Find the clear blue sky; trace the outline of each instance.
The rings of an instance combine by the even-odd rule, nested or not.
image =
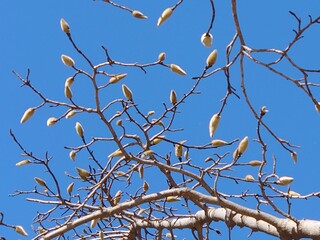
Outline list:
[[[40,167],[32,166],[17,168],[14,164],[23,159],[18,148],[9,135],[9,128],[13,131],[27,149],[42,157],[47,149],[54,158],[52,164],[57,176],[65,181],[64,171],[74,174],[74,166],[87,166],[86,155],[82,155],[79,162],[73,163],[68,158],[68,152],[63,146],[76,146],[81,144],[74,131],[75,121],[81,121],[89,137],[101,134],[102,129],[96,120],[90,120],[90,115],[78,116],[69,120],[64,120],[52,128],[46,126],[47,117],[60,115],[62,110],[46,107],[37,111],[33,118],[22,126],[19,122],[25,109],[42,103],[28,88],[20,88],[21,83],[10,71],[15,70],[24,77],[27,69],[31,69],[30,79],[40,92],[53,99],[65,101],[63,90],[65,79],[73,74],[72,70],[61,63],[60,56],[66,54],[73,57],[77,65],[88,69],[84,62],[74,50],[61,30],[59,22],[60,18],[65,18],[71,26],[72,35],[77,44],[95,64],[106,60],[101,45],[108,48],[112,57],[119,61],[144,63],[155,61],[159,53],[163,51],[167,53],[167,63],[176,63],[185,69],[188,74],[185,78],[175,74],[164,68],[157,67],[148,69],[147,76],[139,69],[126,69],[116,68],[113,73],[124,71],[129,73],[124,82],[132,89],[136,101],[144,111],[153,110],[160,113],[163,101],[168,103],[170,89],[175,89],[179,98],[194,83],[191,77],[199,75],[203,69],[207,55],[215,48],[219,51],[217,66],[222,66],[225,60],[223,54],[234,33],[233,25],[229,1],[216,1],[216,18],[212,32],[214,37],[213,46],[209,49],[201,45],[200,37],[207,29],[210,20],[209,1],[185,1],[160,28],[156,27],[157,20],[163,10],[173,5],[176,1],[118,1],[131,8],[140,10],[148,16],[148,20],[136,20],[128,13],[112,7],[100,1],[81,1],[71,0],[39,1],[3,0],[0,6],[1,33],[0,58],[0,77],[2,85],[0,96],[2,104],[0,131],[0,149],[2,153],[0,164],[0,211],[4,212],[6,223],[23,225],[32,237],[31,225],[36,205],[26,202],[22,196],[9,199],[8,195],[18,189],[23,190],[32,189],[35,184],[33,178],[37,176],[43,178],[47,176]],[[266,133],[265,137],[269,148],[268,154],[269,160],[273,154],[277,156],[279,175],[288,175],[295,178],[292,189],[303,194],[320,191],[319,171],[320,163],[319,159],[320,113],[315,112],[313,103],[293,85],[248,62],[247,71],[248,94],[254,102],[256,108],[266,105],[269,110],[265,120],[280,137],[303,147],[298,150],[299,160],[297,165],[293,164],[289,154],[285,151]],[[283,49],[294,34],[292,30],[297,23],[288,11],[294,11],[306,24],[309,14],[315,18],[319,15],[320,1],[259,1],[247,0],[239,2],[239,17],[246,43],[252,48],[274,48]],[[175,141],[187,139],[189,144],[204,144],[210,141],[207,128],[209,119],[220,107],[219,100],[223,98],[226,88],[224,75],[220,73],[203,81],[198,89],[203,94],[193,96],[183,105],[174,125],[176,128],[182,127],[186,130],[171,136]],[[241,161],[260,159],[260,150],[258,145],[252,141],[256,136],[256,123],[245,104],[241,93],[237,66],[232,72],[232,83],[242,99],[230,98],[215,137],[228,140],[250,136],[249,150]],[[291,53],[291,57],[299,64],[307,68],[319,68],[320,49],[319,45],[320,27],[316,26],[306,33],[306,37],[296,44]],[[320,219],[319,211],[313,211],[319,207],[319,201],[311,199],[307,201],[293,201],[292,211],[297,218]],[[92,104],[92,92],[86,83],[79,83],[74,90],[82,104]],[[0,227],[0,234],[10,239],[18,239],[17,233]],[[111,99],[122,94],[120,85],[109,90],[106,97]],[[190,153],[192,160],[201,162],[206,156]],[[242,193],[232,185],[220,191]],[[109,154],[113,150],[111,146],[107,151],[99,153],[101,157]],[[249,173],[254,175],[256,171],[244,169],[239,175]],[[243,240],[250,230],[239,230]],[[319,83],[319,75],[311,75],[314,83]],[[319,90],[314,89],[314,96],[320,98]],[[258,234],[254,234],[251,239],[261,239]],[[299,76],[298,72],[287,72],[293,76]],[[227,239],[225,233],[219,239]],[[289,66],[283,65],[285,73]],[[232,146],[228,151],[234,151]]]

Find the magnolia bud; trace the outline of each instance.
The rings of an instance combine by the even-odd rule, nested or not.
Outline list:
[[[215,147],[218,147],[226,145],[228,143],[226,141],[218,139],[214,139],[216,140],[212,140],[211,144]]]
[[[180,197],[174,196],[168,196],[167,198],[166,196],[166,201],[169,202],[174,202],[179,201],[182,199]]]
[[[72,92],[70,88],[71,87],[65,86],[64,91],[66,99],[67,98],[71,99],[72,97]]]
[[[20,161],[17,163],[16,162],[16,166],[23,166],[31,163],[32,162],[28,159]]]
[[[24,236],[28,236],[27,232],[26,232],[22,226],[18,225],[17,224],[14,228],[15,231],[20,234]]]
[[[319,112],[320,112],[320,102],[319,102],[315,105],[315,109]]]
[[[75,161],[76,155],[76,151],[72,150],[69,154],[70,159],[74,161]]]
[[[127,99],[132,101],[132,91],[124,84],[122,84],[122,90],[124,95]]]
[[[103,230],[100,230],[99,233],[100,240],[104,240],[105,238],[104,239],[104,234]],[[105,0],[103,1],[107,1],[109,0]]]
[[[178,74],[182,75],[186,75],[187,73],[179,66],[175,64],[170,64],[170,67],[171,71],[172,71]]]
[[[245,181],[250,181],[250,182],[254,181],[254,177],[251,175],[246,175],[245,177]]]
[[[108,155],[108,158],[115,157],[120,157],[124,155],[120,149],[117,150],[112,153]]]
[[[67,34],[71,33],[70,32],[70,28],[67,22],[62,18],[60,20],[60,24],[62,31],[66,33]]]
[[[214,64],[215,64],[217,57],[217,51],[216,49],[212,51],[207,58],[206,63],[206,67],[209,68]]]
[[[90,175],[90,174],[87,170],[80,168],[77,167],[76,169],[78,173],[78,174],[82,180],[86,180]]]
[[[209,33],[204,33],[201,37],[201,41],[204,46],[209,47],[212,45],[212,35]]]
[[[154,152],[153,150],[145,150],[147,151],[143,152],[142,157],[144,157],[152,155]]]
[[[34,114],[35,110],[35,108],[30,108],[26,110],[23,115],[20,121],[21,124],[25,122]]]
[[[67,192],[70,196],[73,190],[74,184],[74,183],[73,182],[69,184],[67,188]]]
[[[73,59],[70,57],[66,55],[63,55],[62,53],[61,58],[62,62],[67,66],[69,67],[73,67],[75,63]]]
[[[152,139],[152,144],[155,145],[159,143],[164,139],[165,139],[165,136],[158,136],[154,138],[150,138]]]
[[[153,115],[155,112],[156,111],[149,111],[147,114],[148,117]]]
[[[146,192],[149,190],[149,184],[145,181],[144,180],[143,187],[143,191]]]
[[[71,87],[74,82],[74,78],[72,77],[68,77],[65,82],[65,87]]]
[[[117,126],[122,126],[122,119],[118,119],[116,123]]]
[[[290,184],[294,179],[295,178],[284,176],[282,177],[280,177],[277,182],[278,185],[284,186]]]
[[[257,160],[253,160],[249,162],[249,165],[252,166],[260,166],[264,163],[261,161]]]
[[[140,11],[134,10],[132,13],[133,16],[139,19],[146,19],[149,18],[142,13]]]
[[[292,197],[298,197],[302,195],[294,191],[292,191],[290,190],[288,193],[289,196]]]
[[[74,110],[70,110],[72,111],[69,111],[67,115],[66,114],[65,118],[68,119],[75,115],[76,113],[76,111]]]
[[[186,150],[184,153],[184,157],[187,161],[189,157],[189,150]]]
[[[118,191],[117,192],[114,197],[113,200],[113,204],[116,205],[120,202],[122,194],[122,191],[120,190]]]
[[[128,75],[125,73],[121,74],[118,74],[110,78],[109,82],[110,84],[114,84],[118,82],[122,79],[126,77]]]
[[[93,228],[95,227],[99,220],[99,218],[95,218],[97,219],[92,219],[91,222],[90,227]]]
[[[177,158],[178,156],[178,158],[182,157],[182,145],[181,145],[178,143],[179,144],[175,144],[175,154]]]
[[[213,136],[218,126],[220,119],[220,115],[216,114],[214,114],[210,120],[209,125],[209,133],[210,137],[214,137]]]
[[[38,184],[41,186],[46,186],[46,183],[43,179],[36,177],[34,179],[37,183]]]
[[[294,151],[292,151],[291,154],[291,158],[293,159],[294,163],[297,163],[298,159],[297,158],[297,153]]]
[[[243,154],[247,148],[248,146],[248,136],[246,136],[246,137],[242,139],[238,146],[238,150],[240,154]]]
[[[165,60],[166,54],[163,52],[161,52],[158,56],[158,60],[161,62],[163,62]]]
[[[168,8],[164,10],[158,20],[157,25],[158,27],[165,21],[170,17],[173,11],[173,9],[172,8]]]
[[[114,173],[118,176],[116,177],[123,177],[127,178],[130,176],[128,174],[122,171],[118,171]]]
[[[177,98],[176,94],[174,90],[171,90],[170,95],[170,101],[174,106],[177,102]]]
[[[50,117],[47,121],[47,126],[52,126],[56,124],[58,120],[54,117]]]
[[[75,128],[78,135],[83,138],[84,136],[84,131],[82,125],[78,122],[76,122]]]

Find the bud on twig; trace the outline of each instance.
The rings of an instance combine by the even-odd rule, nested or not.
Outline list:
[[[146,19],[149,18],[142,13],[140,11],[134,10],[132,13],[132,14],[135,18],[142,19]]]
[[[122,191],[120,190],[118,191],[117,192],[114,197],[113,200],[113,204],[116,205],[120,202],[122,194]]]
[[[226,145],[228,143],[226,141],[218,139],[214,139],[214,141],[213,139],[211,143],[214,147],[218,147]]]
[[[32,162],[28,159],[20,161],[17,163],[16,162],[16,166],[22,166],[30,164]]]
[[[34,114],[35,110],[35,108],[30,108],[26,110],[22,117],[20,121],[21,124],[25,122]]]
[[[291,157],[293,160],[295,164],[296,164],[298,160],[297,155],[298,154],[294,151],[291,152]]]
[[[187,73],[179,66],[175,64],[170,64],[170,67],[171,71],[172,71],[178,74],[182,75],[186,75]]]
[[[212,45],[212,35],[209,33],[204,33],[201,37],[201,42],[204,46],[209,47]]]
[[[47,121],[47,126],[52,126],[56,124],[58,120],[54,117],[50,117]]]
[[[14,228],[16,232],[24,236],[28,236],[27,232],[26,232],[22,226],[18,225],[17,224]]]
[[[168,8],[164,10],[158,20],[157,25],[158,27],[165,21],[170,17],[173,11],[172,8]]]
[[[76,155],[76,151],[72,150],[69,154],[70,159],[74,161],[75,161]]]
[[[62,53],[61,58],[62,62],[67,66],[69,67],[73,67],[75,63],[73,59],[70,57],[66,55],[63,55]]]
[[[65,117],[67,119],[68,119],[75,115],[76,113],[76,111],[74,110],[72,110],[69,112],[68,113]]]
[[[294,178],[285,176],[281,177],[280,177],[277,182],[278,185],[284,186],[290,184],[292,181],[293,183]]]
[[[82,125],[78,122],[76,122],[75,128],[78,135],[82,138],[84,137],[84,131]]]
[[[260,166],[264,163],[261,161],[257,160],[253,160],[249,162],[249,165],[252,166]]]
[[[70,32],[70,28],[68,23],[62,18],[60,20],[60,24],[62,31],[66,33],[67,34],[71,33]]]
[[[250,182],[254,181],[254,177],[251,175],[246,175],[245,177],[245,181],[249,181]]]
[[[73,190],[74,184],[74,183],[73,182],[69,184],[67,188],[67,192],[70,196]]]
[[[161,62],[163,62],[165,60],[166,54],[163,52],[161,52],[158,56],[158,60]]]
[[[171,90],[170,95],[170,101],[174,106],[177,102],[177,98],[176,94],[174,90]]]
[[[72,77],[68,77],[65,82],[65,87],[71,87],[74,82],[74,78]]]
[[[114,84],[118,82],[122,79],[126,77],[127,75],[127,73],[122,73],[124,74],[118,74],[110,78],[109,82],[110,84]]]
[[[124,84],[122,84],[122,90],[124,95],[127,99],[132,101],[132,91]]]
[[[214,114],[210,120],[209,125],[209,133],[210,137],[214,137],[213,136],[217,128],[220,121],[220,116],[218,114]]]
[[[176,202],[181,200],[181,198],[176,196],[168,196],[167,198],[166,196],[166,201],[169,202]]]
[[[76,167],[76,169],[78,173],[78,174],[82,180],[87,180],[87,179],[90,175],[90,174],[87,170],[80,168]]]
[[[248,136],[244,137],[246,138],[243,138],[239,144],[238,148],[238,152],[241,154],[243,154],[247,148],[248,146]]]
[[[66,98],[71,99],[72,97],[72,92],[70,88],[71,87],[65,86],[64,90],[65,96]]]
[[[217,51],[216,49],[212,51],[207,58],[206,63],[206,67],[209,68],[214,64],[215,64],[217,57]]]
[[[43,179],[36,177],[34,179],[38,185],[39,184],[41,186],[46,186],[46,183]]]

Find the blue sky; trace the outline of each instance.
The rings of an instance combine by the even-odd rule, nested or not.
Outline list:
[[[160,113],[164,102],[169,103],[169,91],[174,88],[180,98],[195,82],[190,78],[201,74],[207,56],[215,47],[219,53],[216,66],[222,66],[225,61],[223,54],[234,33],[234,29],[229,2],[216,1],[216,17],[212,31],[214,38],[212,47],[208,49],[201,45],[200,37],[207,29],[210,20],[209,1],[185,1],[161,27],[156,27],[157,20],[164,9],[175,4],[175,1],[118,1],[131,8],[140,10],[148,16],[148,20],[136,20],[128,13],[112,7],[100,1],[77,1],[73,0],[41,1],[4,0],[1,4],[0,15],[2,32],[0,50],[0,77],[2,84],[0,96],[2,104],[0,135],[2,158],[0,162],[0,187],[1,211],[5,213],[5,221],[10,224],[21,224],[32,235],[31,225],[35,205],[25,201],[23,196],[12,198],[7,195],[18,189],[25,190],[34,188],[34,176],[46,178],[46,174],[40,167],[32,166],[17,168],[14,164],[23,159],[19,150],[9,135],[10,128],[27,149],[42,157],[47,149],[53,158],[52,166],[65,186],[69,183],[64,176],[65,171],[74,174],[74,166],[88,166],[84,152],[80,157],[79,162],[73,163],[68,158],[68,152],[63,146],[76,146],[81,144],[74,130],[76,120],[82,123],[89,138],[95,135],[102,135],[103,129],[97,118],[91,119],[90,115],[77,116],[67,121],[62,121],[51,129],[46,126],[46,118],[63,113],[62,109],[46,107],[39,110],[30,121],[22,125],[18,122],[27,108],[41,104],[40,99],[27,88],[20,88],[21,83],[10,71],[15,70],[24,77],[27,69],[31,69],[30,79],[40,92],[53,99],[66,101],[63,91],[65,79],[73,74],[72,70],[61,63],[60,57],[62,53],[72,56],[78,66],[88,69],[81,57],[76,53],[60,28],[59,19],[64,17],[71,26],[72,35],[77,44],[95,64],[105,61],[105,56],[101,46],[108,48],[111,56],[119,61],[144,63],[156,61],[159,52],[167,52],[166,62],[179,64],[189,74],[185,77],[174,74],[168,68],[152,67],[147,69],[148,75],[135,68],[128,69],[117,67],[110,70],[113,74],[122,71],[129,73],[124,82],[134,92],[135,100],[144,111],[154,110]],[[297,165],[293,164],[289,153],[285,151],[264,131],[264,136],[269,148],[267,156],[270,160],[273,154],[278,158],[278,175],[288,175],[295,178],[292,189],[303,194],[319,191],[318,170],[320,166],[319,157],[320,115],[314,109],[314,104],[298,89],[292,84],[251,63],[246,61],[246,75],[249,95],[257,110],[265,104],[269,110],[265,120],[278,136],[302,147],[297,150],[300,159]],[[283,49],[293,36],[293,29],[297,23],[288,11],[293,11],[307,24],[309,14],[315,18],[319,15],[320,3],[317,1],[260,1],[246,0],[239,2],[239,18],[247,45],[253,48],[274,48]],[[210,141],[207,128],[209,119],[220,107],[220,102],[226,91],[226,82],[223,74],[219,73],[202,81],[198,90],[202,94],[192,96],[181,107],[173,127],[186,129],[170,136],[177,141],[187,139],[189,144],[204,144]],[[227,140],[249,136],[250,140],[249,150],[241,161],[260,159],[261,149],[253,140],[256,136],[256,122],[245,103],[241,92],[238,65],[232,71],[232,83],[241,99],[230,97],[215,137]],[[319,44],[320,30],[319,26],[313,26],[290,52],[290,56],[300,65],[307,68],[319,68],[320,49]],[[320,204],[315,198],[307,201],[293,201],[292,211],[297,218],[319,219],[319,213],[313,209]],[[92,104],[92,92],[89,84],[83,81],[75,86],[73,90],[82,104]],[[120,85],[110,87],[106,94],[106,99],[122,96]],[[18,235],[9,229],[0,228],[0,233],[9,239],[17,239]],[[200,163],[209,153],[190,152],[190,157]],[[224,187],[220,186],[220,190],[229,193],[233,192],[242,193],[233,183]],[[290,70],[287,63],[281,68],[290,75],[298,77],[299,73]],[[235,174],[243,175],[247,173],[256,174],[253,169],[243,169]],[[113,151],[112,146],[106,151],[102,149],[98,154],[101,158]],[[319,75],[310,74],[313,82],[318,83]],[[319,90],[314,88],[313,93],[316,98],[320,98]],[[248,235],[249,230],[240,230],[238,234]],[[258,234],[254,234],[251,239],[259,239]],[[232,147],[225,151],[234,151]],[[153,186],[155,190],[162,186]]]

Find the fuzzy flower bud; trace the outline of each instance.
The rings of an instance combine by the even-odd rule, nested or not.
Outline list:
[[[171,90],[170,95],[170,101],[174,106],[177,102],[177,98],[176,94],[174,90]]]
[[[61,58],[62,62],[67,66],[69,67],[73,67],[75,63],[73,59],[70,57],[66,55],[63,55],[62,53]]]
[[[175,64],[170,64],[170,67],[171,71],[181,75],[187,75],[187,73],[179,66]]]
[[[173,11],[172,8],[168,8],[164,10],[158,20],[157,25],[158,27],[171,16]]]
[[[20,121],[21,124],[25,122],[30,118],[31,118],[35,111],[35,108],[30,108],[26,110],[23,115]]]
[[[212,39],[213,39],[211,34],[209,33],[204,33],[201,37],[201,42],[204,46],[209,47],[212,45]]]
[[[161,62],[163,62],[165,60],[166,54],[163,52],[161,52],[158,56],[158,60]]]
[[[74,184],[74,183],[73,182],[69,184],[67,188],[67,192],[70,196],[73,190]]]
[[[39,184],[41,186],[46,186],[46,183],[43,179],[36,177],[34,179],[38,185]]]
[[[127,99],[132,101],[132,91],[124,84],[122,84],[122,90],[124,95]]]
[[[18,225],[17,224],[14,228],[15,231],[20,234],[24,236],[28,236],[27,232],[26,232],[22,226]]]
[[[209,125],[209,133],[210,137],[214,137],[213,136],[217,128],[220,121],[220,115],[216,114],[214,114],[210,120]]]
[[[87,170],[80,168],[77,167],[76,169],[78,173],[78,174],[82,180],[86,180],[90,175],[90,174]]]
[[[135,18],[142,19],[146,19],[149,18],[142,13],[142,12],[135,10],[132,12],[132,14]]]
[[[20,161],[16,163],[16,166],[22,166],[30,164],[32,162],[28,159],[27,159]]]
[[[76,122],[75,128],[77,133],[80,137],[84,137],[84,130],[82,126],[79,122]]]
[[[124,74],[118,74],[110,78],[109,82],[110,84],[114,84],[118,82],[122,79],[126,77],[127,75],[127,73],[122,73]]]
[[[206,63],[206,67],[209,68],[214,64],[215,64],[215,63],[217,59],[217,51],[216,49],[212,51],[207,58]]]
[[[62,18],[60,20],[60,24],[62,31],[66,33],[67,34],[71,33],[70,32],[70,28],[68,23]]]
[[[58,120],[56,120],[58,119],[54,117],[50,117],[47,121],[47,126],[52,126],[56,124]]]

